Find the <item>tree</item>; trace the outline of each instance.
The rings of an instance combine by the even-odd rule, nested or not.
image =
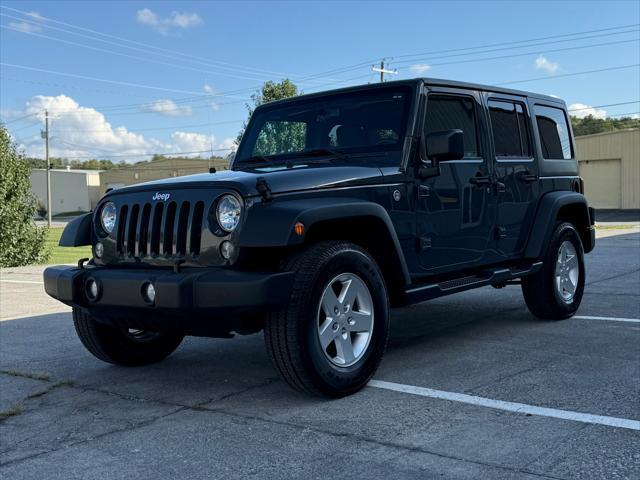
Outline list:
[[[284,79],[280,82],[268,81],[264,83],[261,89],[257,92],[251,95],[253,105],[247,104],[245,105],[248,112],[248,118],[244,123],[235,141],[236,144],[239,144],[248,122],[256,107],[265,103],[299,95],[303,92],[299,92],[298,87],[288,79]]]
[[[4,125],[0,125],[0,169],[2,173],[0,177],[0,266],[7,267],[25,265],[44,260],[47,254],[44,249],[46,229],[37,227],[33,221],[33,217],[37,207],[36,200],[32,193],[29,179],[30,169],[29,165],[17,151]]]
[[[629,128],[636,128],[640,127],[640,119],[631,117],[613,118],[609,117],[605,118],[597,118],[592,115],[588,115],[583,118],[572,116],[571,121],[574,134],[576,137],[586,135],[612,131]]]

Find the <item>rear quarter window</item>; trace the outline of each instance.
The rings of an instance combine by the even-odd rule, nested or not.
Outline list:
[[[536,121],[540,137],[543,158],[547,160],[568,160],[573,158],[573,151],[571,143],[569,126],[565,112],[559,108],[545,106],[539,105],[535,105],[535,111]]]

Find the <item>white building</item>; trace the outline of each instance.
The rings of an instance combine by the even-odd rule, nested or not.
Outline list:
[[[52,216],[65,213],[74,214],[80,212],[88,212],[94,208],[100,196],[100,170],[57,170],[53,169],[51,173]],[[47,202],[47,196],[46,169],[33,169],[30,176],[31,187],[34,194],[39,201],[46,206]]]

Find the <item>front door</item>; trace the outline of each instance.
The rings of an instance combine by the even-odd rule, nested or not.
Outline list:
[[[507,95],[485,94],[491,125],[495,166],[497,205],[496,243],[498,252],[504,258],[515,258],[521,254],[526,244],[537,202],[538,190],[538,168],[534,158],[532,145],[531,118],[525,98]]]
[[[427,97],[423,131],[425,135],[434,132],[453,129],[462,129],[464,137],[465,152],[464,159],[440,163],[441,175],[418,181],[417,192],[417,233],[421,268],[424,273],[441,273],[459,268],[476,266],[485,262],[485,254],[493,240],[492,233],[495,223],[494,197],[492,191],[491,165],[486,154],[488,147],[486,123],[479,93],[474,91],[445,88],[430,89]]]

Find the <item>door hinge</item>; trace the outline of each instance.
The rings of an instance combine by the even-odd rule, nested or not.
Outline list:
[[[494,184],[494,191],[496,195],[498,194],[505,193],[506,191],[506,186],[503,182],[497,181]]]
[[[500,226],[496,226],[495,231],[495,238],[498,239],[503,239],[507,237],[507,232],[505,227]]]

